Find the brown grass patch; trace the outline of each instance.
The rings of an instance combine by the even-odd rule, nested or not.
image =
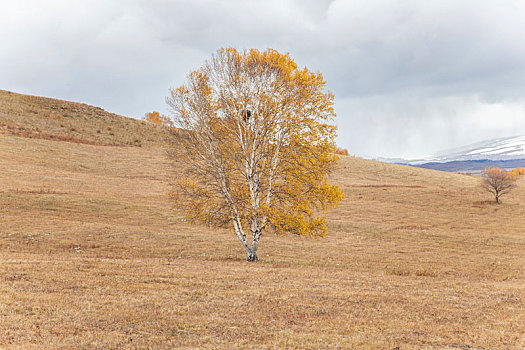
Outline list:
[[[402,225],[394,227],[397,230],[427,230],[431,228],[430,226],[422,225]]]
[[[424,186],[414,185],[410,185],[390,184],[368,184],[366,185],[351,185],[348,187],[361,188],[424,188]]]
[[[525,185],[522,181],[500,206],[472,205],[487,199],[478,186],[478,178],[344,157],[332,179],[344,188],[346,197],[340,206],[328,214],[329,232],[325,239],[267,235],[262,238],[259,263],[246,263],[241,246],[231,231],[188,225],[172,208],[168,200],[169,180],[177,176],[176,169],[172,170],[163,152],[153,147],[111,147],[6,136],[0,137],[0,262],[0,348],[28,349],[97,348],[140,348],[355,349],[524,349],[525,320]]]
[[[34,138],[47,140],[68,142],[86,144],[92,145],[115,146],[123,146],[122,144],[114,143],[107,143],[94,141],[78,138],[77,137],[43,133],[36,129],[28,129],[24,127],[14,125],[10,123],[0,123],[0,128],[4,128],[8,134],[21,137],[30,138]],[[76,129],[71,127],[70,131],[74,132]],[[137,145],[141,145],[138,142]]]
[[[19,94],[0,90],[0,133],[8,134],[21,137],[95,145],[114,146],[157,146],[165,144],[166,140],[175,130],[169,128],[109,113],[100,108],[79,103]]]
[[[494,205],[498,205],[499,204],[494,201],[496,200],[483,200],[481,201],[475,201],[473,202],[473,206],[477,207],[490,206]]]

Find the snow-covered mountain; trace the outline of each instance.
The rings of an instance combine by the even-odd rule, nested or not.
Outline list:
[[[525,135],[495,139],[484,141],[458,148],[446,150],[433,156],[411,160],[387,158],[376,158],[376,160],[391,163],[410,165],[418,167],[453,172],[462,172],[477,173],[487,167],[496,167],[504,169],[512,169],[518,167],[525,167]]]
[[[441,163],[455,161],[490,160],[495,161],[517,159],[525,159],[525,135],[518,136],[495,139],[480,142],[462,147],[457,148],[444,151],[432,156],[421,159],[406,161],[410,164],[419,164],[433,162],[439,162]]]
[[[437,155],[433,161],[438,161],[443,162],[457,160],[479,160],[483,159],[496,160],[521,159],[525,158],[525,135],[521,136],[509,137],[484,141],[458,148],[442,152]]]

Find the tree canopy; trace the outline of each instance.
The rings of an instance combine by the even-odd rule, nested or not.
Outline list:
[[[144,117],[144,120],[151,123],[160,125],[173,126],[173,121],[168,117],[164,115],[161,115],[158,111],[154,111],[152,112],[146,113]]]
[[[183,210],[189,219],[215,226],[231,226],[245,248],[249,262],[257,259],[257,248],[263,231],[269,228],[278,233],[291,233],[308,236],[324,236],[327,230],[324,218],[318,215],[323,211],[337,204],[343,197],[342,190],[327,182],[327,175],[335,169],[338,159],[335,142],[336,127],[331,124],[335,115],[333,105],[334,95],[325,91],[325,82],[321,73],[313,73],[306,68],[300,69],[290,56],[271,49],[261,51],[253,49],[244,51],[227,48],[220,49],[200,68],[190,73],[184,86],[171,90],[167,102],[172,111],[175,124],[183,130],[174,149],[174,159],[180,163],[184,173],[172,192],[176,206]]]

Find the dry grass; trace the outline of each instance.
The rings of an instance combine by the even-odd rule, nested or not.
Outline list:
[[[385,164],[342,156],[341,167],[332,179],[343,187],[347,197],[340,206],[329,214],[329,234],[323,240],[268,234],[262,238],[259,263],[246,263],[241,245],[231,231],[189,226],[171,209],[166,194],[176,171],[171,169],[163,152],[154,147],[111,147],[0,135],[0,349],[82,348],[170,348],[425,349],[524,349],[525,317],[525,184],[522,179],[517,189],[495,206],[477,186],[477,177]]]
[[[148,146],[162,144],[168,135],[168,128],[109,113],[100,108],[80,103],[26,95],[0,90],[0,131],[17,136],[96,145],[131,146]]]

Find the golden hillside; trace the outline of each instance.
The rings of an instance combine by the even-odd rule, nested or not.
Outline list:
[[[100,108],[85,104],[47,98],[26,95],[0,90],[0,129],[5,133],[18,136],[99,145],[132,146],[145,146],[163,143],[168,134],[166,128],[107,112]]]
[[[344,189],[346,197],[338,208],[329,213],[329,232],[324,240],[266,234],[261,241],[259,263],[246,263],[242,246],[231,231],[189,225],[173,211],[166,195],[170,180],[178,176],[160,147],[113,147],[106,144],[126,144],[125,130],[132,130],[145,144],[165,139],[161,128],[105,113],[94,107],[38,98],[39,111],[31,115],[32,97],[3,93],[0,121],[45,135],[67,135],[71,125],[81,131],[74,137],[96,143],[63,142],[19,132],[4,127],[0,142],[0,348],[19,349],[195,348],[216,349],[523,349],[525,345],[525,184],[522,178],[517,189],[496,206],[478,187],[478,177],[393,165],[344,156],[332,179]],[[51,116],[55,103],[78,108],[76,116]],[[112,124],[115,136],[97,131]],[[97,113],[104,115],[104,123],[92,116]]]

